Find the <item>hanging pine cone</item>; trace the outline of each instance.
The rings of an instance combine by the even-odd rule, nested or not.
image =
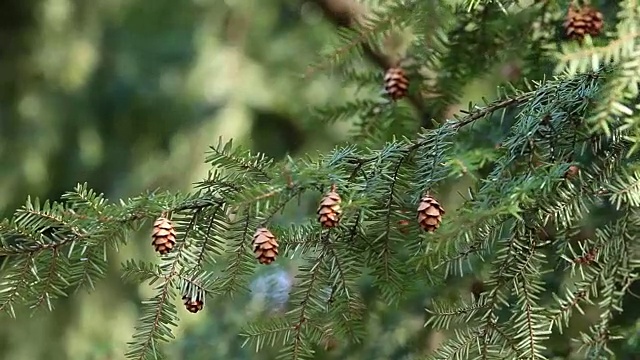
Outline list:
[[[402,68],[398,67],[391,67],[386,71],[384,78],[384,85],[386,93],[395,101],[405,97],[408,91],[409,84],[409,80],[406,76],[405,72]]]
[[[202,310],[205,304],[205,292],[203,288],[195,283],[192,278],[192,280],[183,280],[181,288],[182,297],[183,303],[188,312],[196,313]]]
[[[425,195],[420,201],[417,211],[417,216],[419,224],[425,231],[429,232],[433,232],[439,227],[442,220],[442,216],[445,212],[439,202],[433,197],[429,195]]]
[[[472,281],[471,285],[470,290],[473,295],[475,300],[478,300],[481,294],[486,291],[486,288],[484,282],[480,279],[476,278]]]
[[[155,220],[153,225],[152,238],[152,244],[155,248],[156,251],[162,255],[169,253],[173,248],[176,242],[176,232],[170,220],[163,216],[161,216]]]
[[[278,253],[278,244],[274,236],[268,229],[264,227],[258,228],[253,237],[253,249],[255,256],[261,264],[269,265],[271,263],[276,260],[276,257]]]
[[[192,298],[185,294],[182,298],[184,304],[186,309],[190,312],[193,313],[197,313],[197,312],[202,310],[204,306],[204,302],[202,299]]]
[[[585,6],[577,10],[572,4],[568,10],[563,27],[564,27],[566,36],[570,39],[580,41],[588,34],[593,37],[597,36],[601,33],[604,26],[603,16],[601,12],[589,6]]]
[[[340,195],[336,191],[336,186],[334,183],[331,187],[330,191],[325,194],[321,200],[317,212],[318,216],[318,220],[324,228],[332,228],[338,225],[342,211],[340,204],[341,204],[341,199]]]

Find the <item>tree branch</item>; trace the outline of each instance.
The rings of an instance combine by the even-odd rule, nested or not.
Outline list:
[[[341,27],[352,28],[364,17],[365,9],[363,5],[353,0],[312,0],[323,12],[326,18],[330,20],[336,27]],[[408,94],[407,99],[419,114],[421,121],[421,126],[428,129],[436,127],[433,121],[434,115],[432,112],[428,111],[426,105],[418,94]],[[395,65],[391,59],[383,54],[374,50],[368,43],[362,44],[364,55],[373,63],[384,70]]]

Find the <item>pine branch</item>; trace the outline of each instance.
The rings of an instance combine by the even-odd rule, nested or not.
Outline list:
[[[315,343],[329,335],[346,335],[353,343],[365,338],[367,329],[357,281],[370,270],[376,289],[376,300],[389,304],[402,302],[405,292],[430,281],[442,286],[453,276],[488,269],[487,291],[474,303],[432,312],[427,324],[435,327],[466,326],[474,329],[454,329],[454,335],[436,352],[436,356],[493,358],[501,351],[518,358],[541,358],[545,339],[567,319],[575,298],[556,306],[557,313],[542,309],[543,274],[551,266],[544,249],[568,258],[574,250],[568,241],[570,233],[586,220],[595,205],[616,207],[621,214],[630,213],[639,203],[636,171],[630,170],[637,159],[623,159],[633,142],[625,139],[624,120],[611,121],[612,136],[598,132],[592,133],[586,120],[598,97],[606,72],[596,72],[544,81],[528,92],[514,91],[482,106],[470,106],[464,115],[412,138],[393,139],[380,147],[369,147],[365,144],[341,146],[326,154],[276,163],[263,156],[221,142],[208,157],[213,169],[195,194],[149,194],[113,205],[83,185],[67,195],[63,204],[28,205],[0,226],[0,255],[9,256],[0,284],[0,309],[13,313],[14,303],[49,304],[55,296],[64,296],[67,288],[91,283],[102,274],[106,261],[99,258],[108,246],[116,247],[143,220],[156,218],[160,213],[170,214],[181,235],[173,251],[161,258],[161,266],[131,260],[122,267],[127,280],[157,282],[155,297],[145,303],[127,358],[143,359],[157,356],[159,344],[171,338],[177,312],[172,302],[180,290],[199,295],[236,294],[256,266],[245,245],[257,225],[270,226],[281,244],[280,257],[302,254],[304,258],[291,299],[294,306],[284,317],[247,327],[258,349],[267,341],[287,340],[280,356],[310,358]],[[451,178],[453,160],[464,156],[456,143],[472,123],[476,132],[502,127],[503,148],[493,150],[487,178],[479,181],[459,209],[452,210],[436,233],[419,235],[417,226],[405,233],[394,224],[409,217],[399,212],[413,206],[424,190],[436,190]],[[607,279],[595,285],[603,290],[606,313],[585,342],[596,348],[611,339],[609,322],[635,272],[628,238],[630,218],[623,218],[617,226],[599,225],[598,241],[585,242],[584,249],[597,247],[612,266],[578,275],[581,289],[593,278]],[[271,220],[296,197],[321,191],[330,183],[337,184],[345,200],[340,225],[330,231],[319,231],[316,219],[279,227]],[[551,224],[561,229],[560,239],[553,246],[538,240],[536,230]],[[568,178],[568,165],[582,156],[595,156],[590,166],[582,166],[579,178]],[[204,264],[227,260],[225,274],[216,279]],[[494,120],[504,108],[517,114],[510,124]],[[409,275],[412,271],[426,274],[418,280]],[[516,306],[505,306],[511,296]]]
[[[253,261],[252,257],[248,255],[249,250],[245,245],[250,237],[250,225],[252,229],[252,214],[248,209],[245,209],[245,214],[239,217],[242,219],[234,222],[231,229],[232,238],[237,239],[235,247],[231,256],[232,258],[224,272],[226,275],[221,282],[220,287],[222,293],[228,296],[232,296],[239,291],[244,284],[246,279],[251,273],[251,269],[249,266],[249,260]],[[242,214],[235,214],[237,216]]]
[[[328,252],[324,245],[320,252],[316,258],[313,264],[308,270],[302,272],[308,274],[306,278],[301,278],[301,283],[297,286],[300,288],[299,292],[291,294],[293,298],[299,298],[299,302],[297,306],[286,314],[289,315],[295,315],[295,321],[293,325],[293,337],[289,346],[284,348],[280,354],[283,357],[294,359],[301,359],[308,358],[309,354],[305,350],[309,348],[305,342],[303,331],[307,325],[311,320],[308,315],[309,309],[313,302],[317,303],[312,293],[316,290],[315,284],[318,280],[320,276],[320,272],[323,268],[322,263]],[[323,243],[327,240],[325,236]]]
[[[366,17],[364,8],[354,0],[314,0],[313,2],[322,10],[324,15],[339,28],[355,28],[361,18]],[[351,40],[351,46],[362,45],[363,54],[383,71],[395,65],[392,60],[378,52],[367,43],[363,41],[364,39],[362,35]],[[408,100],[419,114],[422,121],[422,126],[428,129],[434,126],[431,121],[435,116],[428,109],[422,98],[418,95],[409,93]],[[348,47],[337,51],[346,51]],[[375,29],[371,29],[370,32],[375,32]],[[307,76],[311,75],[308,72]]]
[[[34,258],[32,253],[27,253],[25,257],[17,260],[12,264],[12,269],[18,270],[16,271],[3,272],[0,295],[0,311],[7,311],[11,317],[15,318],[16,316],[14,306],[19,301],[24,300],[20,298],[27,292],[29,283],[33,281],[31,269],[34,267]]]
[[[514,97],[496,101],[482,108],[476,108],[475,111],[469,110],[461,112],[468,115],[453,126],[454,129],[458,129],[471,123],[477,120],[485,118],[499,110],[512,106],[518,106],[530,100],[536,93],[531,92],[518,95]]]
[[[326,245],[331,261],[325,261],[327,267],[327,271],[332,279],[333,286],[331,292],[328,302],[331,309],[330,313],[336,314],[334,322],[348,333],[350,339],[355,342],[359,341],[364,337],[364,333],[357,330],[359,324],[363,319],[362,311],[364,307],[356,285],[356,278],[363,273],[357,268],[358,253],[352,253],[348,247],[342,247],[340,252],[336,251],[337,244],[333,242]],[[337,326],[331,326],[334,332],[338,332]],[[341,307],[343,301],[347,304]]]
[[[180,278],[180,271],[184,254],[186,241],[189,236],[189,232],[193,230],[201,210],[197,208],[189,218],[189,223],[185,229],[183,241],[178,243],[175,250],[161,267],[164,281],[155,288],[156,294],[153,298],[143,303],[143,314],[133,336],[133,341],[129,342],[129,351],[124,355],[129,359],[136,359],[143,360],[157,357],[158,352],[157,347],[160,342],[166,342],[173,338],[172,331],[170,325],[176,326],[177,314],[175,306],[172,302],[175,298],[177,286],[176,280]]]

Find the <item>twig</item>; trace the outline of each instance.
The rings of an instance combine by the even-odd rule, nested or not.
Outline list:
[[[468,115],[454,122],[450,122],[443,125],[440,129],[443,127],[450,127],[456,130],[458,130],[463,127],[483,118],[496,111],[511,106],[521,104],[531,99],[535,94],[535,92],[527,92],[515,97],[502,100],[496,101],[477,111],[469,112]],[[419,148],[428,144],[429,140],[416,140],[408,143],[402,148],[399,150],[406,155]],[[358,167],[362,167],[366,164],[377,160],[378,156],[374,155],[374,156],[362,158],[351,158],[347,159],[347,163],[354,164]]]
[[[501,101],[495,102],[478,111],[470,113],[464,118],[453,125],[453,129],[458,129],[473,122],[482,118],[502,108],[505,108],[509,106],[522,104],[527,101],[534,96],[534,92],[529,92],[513,98],[509,98]]]

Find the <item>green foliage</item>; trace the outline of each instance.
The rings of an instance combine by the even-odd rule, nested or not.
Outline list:
[[[314,116],[330,124],[349,121],[353,126],[349,141],[328,152],[274,159],[221,139],[206,156],[209,172],[190,194],[150,192],[116,204],[81,184],[62,197],[62,203],[32,200],[0,224],[0,255],[5,257],[0,277],[0,308],[15,318],[17,305],[53,310],[54,301],[80,288],[90,289],[105,276],[109,255],[127,243],[128,236],[162,214],[169,214],[179,234],[175,250],[154,262],[132,259],[122,264],[122,277],[135,284],[149,283],[154,294],[142,302],[138,323],[126,356],[130,359],[161,358],[163,344],[173,339],[179,316],[176,303],[183,296],[207,298],[207,304],[245,298],[257,266],[250,244],[255,228],[265,225],[277,236],[280,247],[278,261],[295,268],[295,278],[282,307],[270,305],[251,315],[243,331],[244,344],[258,351],[277,351],[281,359],[317,359],[331,340],[351,344],[336,351],[344,358],[488,359],[621,358],[638,353],[637,313],[631,305],[639,268],[640,195],[637,148],[640,129],[637,112],[640,43],[635,29],[640,22],[640,4],[623,0],[603,43],[562,44],[550,28],[527,32],[551,15],[559,18],[565,6],[536,3],[523,9],[508,1],[466,1],[456,5],[444,5],[437,30],[427,35],[429,2],[400,2],[378,7],[357,26],[339,31],[339,40],[326,63],[344,70],[346,80],[362,91],[355,100],[314,110]],[[397,30],[413,32],[406,51],[415,63],[407,65],[414,85],[411,93],[433,110],[434,128],[417,130],[422,122],[414,113],[415,102],[388,102],[376,94],[375,72],[358,62],[367,56],[365,49],[378,48]],[[468,86],[497,65],[520,55],[527,74],[542,73],[544,77],[501,86],[494,99],[471,104],[452,119],[445,120]],[[416,297],[425,308],[423,330],[416,330],[413,338],[380,351],[370,340],[376,318],[405,308]],[[343,216],[337,229],[322,229],[307,209],[292,203],[297,199],[316,199],[334,183],[343,198]],[[419,200],[427,191],[442,200],[447,211],[441,227],[434,233],[423,233],[412,218]],[[457,282],[473,278],[482,286],[469,292]],[[278,215],[295,207],[302,215],[297,222]],[[438,332],[442,343],[426,350],[422,343]],[[555,61],[555,74],[548,73],[545,61]],[[466,188],[466,195],[453,194],[458,188]],[[570,166],[578,166],[580,174],[571,174]],[[517,33],[523,40],[512,44]]]

